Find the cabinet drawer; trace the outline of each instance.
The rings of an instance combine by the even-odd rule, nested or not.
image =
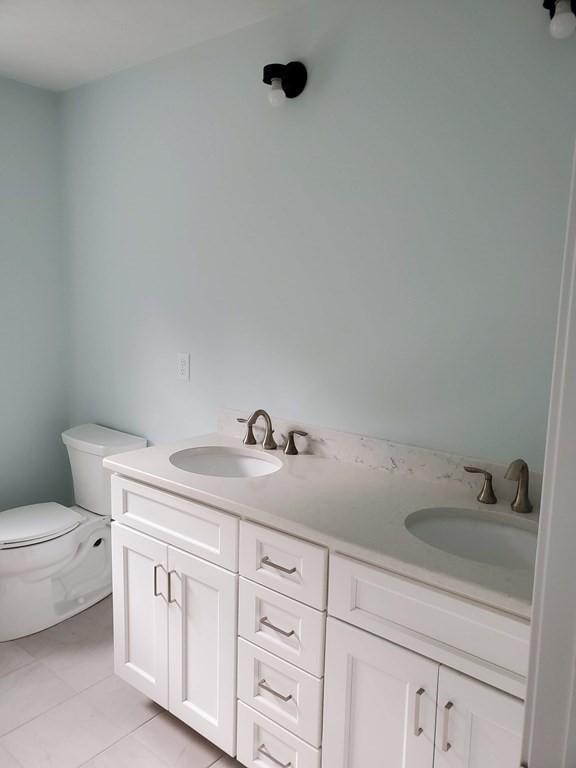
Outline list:
[[[239,702],[238,707],[238,724],[237,757],[238,761],[248,768],[320,768],[320,750],[311,746],[250,708]]]
[[[242,701],[314,746],[320,746],[322,721],[322,697],[323,685],[322,680],[313,676],[244,640],[238,639],[238,696]]]
[[[316,610],[261,586],[240,578],[239,603],[239,635],[318,677],[323,675],[326,614]]]
[[[529,632],[529,622],[495,611],[472,602],[342,556],[336,555],[331,557],[330,570],[329,614],[333,616],[404,645],[408,645],[405,639],[399,640],[395,633],[402,628],[415,643],[412,649],[431,655],[439,661],[458,667],[459,659],[467,662],[463,671],[468,672],[470,664],[487,662],[495,670],[504,670],[523,676],[527,675]],[[433,653],[417,644],[423,641],[434,647]],[[490,684],[501,685],[500,681],[489,679]]]
[[[250,579],[306,604],[322,610],[326,608],[328,551],[324,548],[285,534],[248,522],[242,522],[240,528],[240,573]]]
[[[237,571],[238,519],[231,515],[180,497],[116,475],[111,478],[112,498],[112,515],[115,520],[155,537],[195,555],[232,571]]]

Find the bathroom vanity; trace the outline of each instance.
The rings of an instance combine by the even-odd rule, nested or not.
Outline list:
[[[404,522],[409,513],[443,503],[449,508],[477,508],[469,488],[407,477],[394,478],[350,464],[309,456],[269,456],[259,448],[243,448],[237,439],[217,434],[169,447],[157,447],[105,459],[112,476],[115,665],[117,674],[249,768],[362,768],[372,766],[509,768],[519,764],[528,651],[531,576],[525,570],[470,561],[436,550],[410,533]],[[279,464],[273,471],[241,478],[199,474],[183,467],[184,453],[194,461],[206,443],[227,463],[232,455]],[[500,508],[503,524],[534,533],[535,521],[514,519]]]

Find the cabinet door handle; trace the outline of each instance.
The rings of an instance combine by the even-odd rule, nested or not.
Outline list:
[[[286,696],[276,691],[268,685],[265,679],[263,679],[258,682],[258,687],[266,691],[277,698],[285,702],[292,700],[293,696],[290,694]]]
[[[282,635],[287,638],[295,635],[295,630],[286,631],[276,626],[268,620],[267,616],[260,618],[259,623],[264,626]]]
[[[285,764],[270,754],[265,744],[261,744],[258,748],[257,751],[277,766],[281,768],[291,768],[292,764],[291,760]]]
[[[158,592],[157,585],[157,577],[158,569],[163,567],[159,564],[155,564],[153,570],[153,592],[155,597],[160,596],[162,594]]]
[[[447,752],[451,749],[452,744],[448,741],[449,731],[449,718],[450,712],[453,707],[453,702],[449,701],[444,705],[444,710],[442,738],[442,743],[441,747],[442,751]]]
[[[172,575],[177,573],[173,570],[168,572],[168,603],[176,602],[178,601],[172,599]]]
[[[297,567],[287,568],[272,561],[268,556],[264,556],[261,560],[261,565],[266,565],[278,571],[288,575],[292,575],[297,571]]]
[[[414,736],[418,737],[423,733],[423,729],[420,725],[420,710],[422,697],[425,693],[425,689],[421,687],[416,693],[415,698],[414,721]]]

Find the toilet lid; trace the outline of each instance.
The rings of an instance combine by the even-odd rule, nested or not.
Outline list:
[[[77,511],[53,502],[13,508],[0,512],[0,547],[31,544],[40,540],[44,541],[64,534],[79,526],[83,519]]]

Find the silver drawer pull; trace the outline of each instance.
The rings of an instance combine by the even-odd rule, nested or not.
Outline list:
[[[292,700],[293,696],[290,694],[286,696],[276,691],[268,685],[265,679],[263,679],[258,682],[258,687],[266,691],[277,698],[285,702]]]
[[[273,763],[281,768],[291,768],[292,764],[291,760],[290,762],[284,763],[279,760],[270,754],[264,743],[258,747],[257,751]]]
[[[265,565],[270,567],[283,573],[290,575],[294,574],[297,570],[297,567],[288,568],[273,562],[268,556],[264,556],[261,560],[261,565]]]
[[[424,688],[419,688],[415,696],[414,724],[414,735],[417,737],[421,735],[424,729],[420,726],[420,709],[422,696],[426,693]]]
[[[259,619],[260,624],[286,637],[291,637],[296,634],[294,630],[287,631],[280,628],[271,623],[266,616]]]
[[[449,720],[450,710],[454,707],[453,702],[450,701],[445,704],[444,709],[443,731],[442,738],[442,745],[441,747],[442,751],[447,752],[451,749],[452,744],[448,741],[449,729]]]

